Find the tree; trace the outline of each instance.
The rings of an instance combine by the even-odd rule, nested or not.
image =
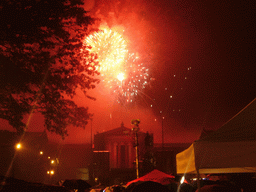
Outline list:
[[[99,81],[94,75],[98,75],[96,68],[97,64],[96,60],[96,56],[88,52],[83,40],[89,32],[89,26],[96,20],[86,15],[82,0],[60,0],[56,1],[50,0],[1,0],[0,5],[0,108],[0,118],[7,120],[19,133],[23,133],[26,129],[23,119],[25,115],[35,112],[41,113],[44,117],[47,130],[59,134],[64,138],[68,134],[66,129],[68,125],[72,125],[84,128],[92,116],[88,111],[88,107],[79,107],[72,99],[76,94],[77,89],[81,89],[88,98],[95,99],[87,95],[87,91],[94,88]]]

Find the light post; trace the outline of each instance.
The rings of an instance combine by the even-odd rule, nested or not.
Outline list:
[[[166,117],[162,117],[162,152],[164,149],[164,132],[163,128],[164,118]]]
[[[21,143],[17,143],[14,145],[8,145],[2,146],[0,147],[7,148],[9,150],[11,150],[11,154],[10,157],[11,163],[9,165],[9,169],[8,167],[6,175],[9,176],[11,173],[11,175],[14,179],[15,175],[15,169],[17,162],[14,161],[16,160],[18,153],[18,151],[20,151],[22,147]]]
[[[93,134],[92,131],[93,133],[92,122],[92,118],[90,119],[91,121],[91,150],[93,150]]]
[[[132,122],[131,122],[133,126],[132,130],[135,134],[135,145],[136,161],[136,175],[138,180],[139,176],[139,164],[138,149],[138,138],[139,126],[140,120],[138,119],[134,119],[136,120],[132,120]]]
[[[17,143],[16,145],[16,149],[21,149],[21,147],[22,147],[20,143]]]
[[[49,165],[47,173],[49,176],[49,180],[50,178],[49,182],[53,182],[52,178],[53,179],[55,179],[56,180],[58,176],[58,172],[59,160],[57,157],[52,159],[50,158],[52,157],[48,157],[49,161]]]

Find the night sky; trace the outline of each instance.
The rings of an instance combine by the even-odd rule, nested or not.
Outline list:
[[[116,103],[113,95],[108,95],[106,90],[101,85],[93,91],[87,92],[98,99],[94,102],[87,99],[79,92],[76,100],[80,105],[87,106],[94,115],[94,119],[85,129],[69,127],[70,136],[64,142],[71,143],[77,143],[90,142],[91,127],[94,133],[108,130],[119,127],[123,121],[126,127],[130,128],[132,119],[136,118],[141,119],[140,130],[154,133],[155,142],[161,142],[161,135],[163,127],[165,142],[192,142],[198,138],[202,129],[217,129],[241,110],[256,97],[255,76],[255,25],[254,20],[255,5],[253,1],[219,1],[187,0],[176,1],[162,0],[133,2],[122,0],[119,5],[101,0],[87,2],[86,7],[91,15],[100,14],[110,26],[119,25],[127,29],[127,37],[130,37],[131,47],[144,56],[152,78],[149,87],[141,91],[137,100],[133,105],[121,105]],[[39,115],[34,115],[29,124],[29,131],[38,131],[44,129],[42,120]],[[107,17],[115,10],[117,19],[113,21]],[[49,134],[51,140],[58,141],[60,137]],[[133,14],[137,19],[129,18]]]
[[[171,87],[171,91],[175,89],[183,88],[183,92],[178,91],[179,99],[176,100],[174,106],[178,105],[185,109],[181,121],[190,124],[201,121],[206,128],[214,128],[219,126],[228,120],[254,99],[256,95],[255,82],[255,66],[253,65],[255,58],[255,31],[253,19],[254,13],[252,1],[235,2],[221,1],[156,1],[154,6],[159,7],[159,13],[163,14],[159,16],[158,33],[162,42],[165,61],[158,69],[158,75],[159,85],[163,85]],[[191,67],[191,71],[188,75],[187,81],[180,81],[176,82],[172,85],[173,79],[171,75],[177,73],[184,74],[187,67]],[[159,87],[159,97],[164,90]],[[172,39],[167,37],[175,34]],[[162,103],[164,107],[166,103]]]

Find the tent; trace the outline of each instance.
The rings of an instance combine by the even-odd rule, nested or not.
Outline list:
[[[192,143],[192,145],[187,149],[176,155],[177,174],[183,174],[187,173],[194,174],[226,173],[235,173],[256,172],[256,98],[250,103],[236,115],[216,131]]]
[[[165,186],[157,182],[149,181],[142,181],[134,183],[133,184],[128,186],[125,190],[127,192],[143,192],[141,191],[150,192],[154,192],[158,191],[165,192],[170,192],[170,191],[167,186]]]
[[[174,179],[175,177],[171,175],[167,174],[156,169],[154,169],[154,170],[143,176],[137,179],[131,181],[126,184],[128,186],[133,183],[141,181],[151,181],[155,182],[160,183],[163,185],[165,185],[169,184],[174,181]]]

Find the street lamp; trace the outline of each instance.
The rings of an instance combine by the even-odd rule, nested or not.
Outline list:
[[[94,119],[90,118],[91,122],[91,150],[93,150],[93,133],[92,120]]]
[[[162,152],[164,149],[164,124],[163,126],[164,122],[165,117],[162,117]]]
[[[138,180],[139,176],[139,165],[138,150],[138,139],[139,125],[140,121],[139,119],[135,119],[131,121],[132,125],[134,125],[134,128],[133,126],[132,130],[135,134],[135,144],[136,160],[136,175]]]
[[[50,175],[54,175],[54,170],[51,170],[46,172],[48,173],[46,174]]]
[[[16,149],[21,149],[21,147],[22,147],[20,143],[17,143],[16,145]]]

